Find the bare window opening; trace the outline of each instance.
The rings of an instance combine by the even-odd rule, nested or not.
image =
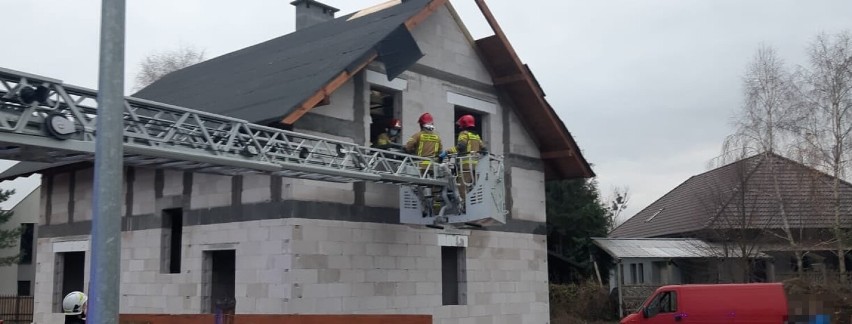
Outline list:
[[[64,296],[71,292],[76,291],[84,292],[84,280],[85,252],[65,252],[56,254],[55,262],[54,295],[54,307],[57,312],[62,312],[62,300]]]
[[[162,215],[162,248],[161,255],[163,272],[176,274],[181,272],[181,257],[182,255],[181,248],[183,225],[183,213],[181,208],[163,210]]]
[[[31,281],[18,281],[17,288],[17,295],[20,296],[31,296]]]
[[[637,268],[637,264],[633,263],[634,264],[630,264],[630,271],[631,279],[631,283],[635,284],[638,283]]]
[[[442,293],[443,305],[462,305],[466,304],[466,269],[465,265],[466,261],[464,247],[441,246],[442,262]]]
[[[35,224],[31,223],[21,223],[22,230],[20,238],[20,264],[32,264],[33,255],[34,235],[34,228]]]
[[[486,123],[486,114],[482,113],[478,111],[466,108],[462,106],[455,106],[454,111],[454,130],[453,144],[462,130],[455,123],[462,116],[468,114],[473,116],[475,121],[475,127],[471,130],[482,138],[483,142],[487,142],[486,135],[485,131],[487,130]]]
[[[205,313],[214,313],[233,314],[235,309],[235,250],[220,250],[218,251],[205,251],[203,255],[203,275],[202,288],[204,293],[202,297],[202,307]]]
[[[369,108],[371,120],[370,129],[370,140],[371,146],[381,148],[389,148],[379,141],[379,136],[384,133],[387,133],[393,119],[400,119],[401,112],[399,108],[399,92],[386,89],[379,87],[372,87],[370,90],[370,97]],[[391,136],[390,140],[395,146],[402,145],[401,133],[395,137]]]

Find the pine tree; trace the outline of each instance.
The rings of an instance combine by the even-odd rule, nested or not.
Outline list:
[[[8,229],[0,229],[0,250],[10,248],[17,247],[20,241],[21,229],[19,226],[18,228]],[[19,253],[12,256],[0,256],[0,266],[6,266],[18,263],[20,259]],[[0,225],[7,223],[13,215],[13,211],[9,210],[0,210]],[[15,189],[9,190],[4,190],[0,189],[0,202],[3,202],[7,200],[15,193]]]

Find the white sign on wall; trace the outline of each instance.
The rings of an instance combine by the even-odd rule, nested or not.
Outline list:
[[[468,243],[468,237],[465,235],[440,234],[439,234],[438,235],[438,245],[441,246],[464,247],[467,247]]]

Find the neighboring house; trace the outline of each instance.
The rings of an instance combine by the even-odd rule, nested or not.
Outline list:
[[[334,19],[335,9],[311,0],[297,0],[298,31],[173,72],[133,95],[142,98],[245,119],[251,122],[368,145],[381,124],[394,117],[402,120],[404,139],[418,130],[417,119],[424,111],[433,114],[445,148],[454,144],[454,122],[461,113],[474,114],[490,152],[505,156],[508,224],[468,230],[439,230],[399,223],[399,186],[388,184],[365,183],[345,184],[260,175],[226,176],[134,167],[126,169],[121,265],[121,313],[209,313],[233,303],[237,314],[324,313],[386,313],[434,315],[435,323],[548,323],[549,310],[544,181],[594,177],[594,173],[544,95],[527,66],[523,65],[488,10],[482,10],[496,35],[474,41],[447,0],[392,1]],[[61,296],[71,290],[87,290],[93,171],[90,163],[30,167],[23,161],[17,173],[3,173],[0,180],[40,172],[46,192],[41,209],[36,294],[36,323],[58,322]]]
[[[825,276],[837,268],[837,245],[832,232],[835,220],[833,192],[834,178],[794,161],[775,154],[763,153],[737,161],[690,178],[648,206],[613,230],[608,238],[595,241],[617,259],[623,257],[626,264],[622,271],[625,284],[660,285],[670,283],[702,283],[782,280],[796,275],[798,265],[796,251],[804,255],[803,271],[808,275]],[[852,185],[839,180],[839,223],[844,230],[852,229]],[[689,265],[696,261],[708,264],[679,269],[679,275],[670,280],[658,280],[670,268],[658,266],[654,262],[674,262]],[[633,248],[618,250],[606,247],[617,242],[632,242],[626,246],[636,245],[635,249],[645,249],[641,258],[630,259],[627,255],[638,251]],[[680,255],[673,255],[659,244],[678,244],[682,254],[697,254],[690,258]],[[691,269],[709,269],[698,276],[683,276],[687,273],[696,274]],[[634,280],[636,271],[644,271],[646,276],[638,281]],[[852,261],[847,247],[847,268],[852,269]],[[695,242],[710,248],[695,248]]]
[[[21,227],[21,237],[17,246],[5,249],[0,249],[0,257],[10,256],[20,254],[21,258],[19,263],[10,266],[0,267],[0,295],[7,295],[32,296],[34,289],[36,252],[34,248],[36,236],[41,194],[40,187],[36,188],[28,193],[11,208],[13,215],[6,223],[0,224],[0,229],[7,230]]]

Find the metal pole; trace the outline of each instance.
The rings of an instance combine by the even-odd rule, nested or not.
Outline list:
[[[91,257],[88,311],[87,318],[89,323],[108,324],[118,323],[120,289],[120,243],[123,172],[123,124],[124,100],[124,74],[125,0],[102,0],[102,10],[100,40],[100,57],[98,99],[98,111],[94,176],[94,196],[93,200],[94,212],[92,225]]]

